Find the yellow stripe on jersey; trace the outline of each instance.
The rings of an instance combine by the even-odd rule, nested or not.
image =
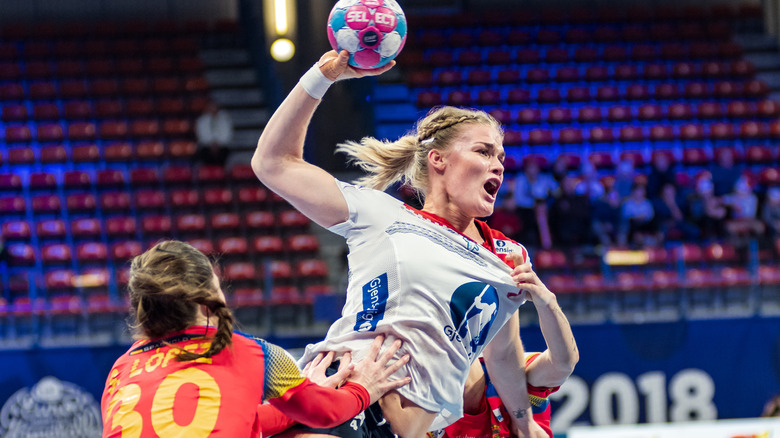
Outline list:
[[[265,354],[265,372],[264,399],[271,399],[283,396],[288,390],[297,386],[303,382],[304,378],[301,374],[293,357],[286,351],[280,347],[263,341],[261,344]]]

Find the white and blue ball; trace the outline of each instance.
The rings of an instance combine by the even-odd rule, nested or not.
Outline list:
[[[332,9],[328,21],[328,38],[333,49],[337,51],[346,50],[350,53],[349,64],[357,68],[366,69],[377,68],[383,66],[395,58],[401,51],[406,40],[407,30],[406,18],[402,9],[396,0],[339,0]]]

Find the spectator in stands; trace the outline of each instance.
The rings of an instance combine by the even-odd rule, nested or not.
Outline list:
[[[780,237],[780,186],[772,186],[767,191],[766,196],[761,213],[761,218],[767,227],[771,237],[775,238]]]
[[[342,422],[360,412],[386,392],[408,382],[408,378],[391,382],[386,379],[408,361],[408,355],[387,367],[388,362],[401,345],[397,342],[376,360],[384,338],[376,338],[366,357],[352,368],[342,366],[342,378],[349,374],[349,382],[338,390],[318,386],[301,374],[289,353],[263,340],[233,332],[233,318],[211,261],[201,252],[183,241],[163,241],[133,259],[130,269],[129,295],[137,341],[115,363],[108,376],[101,402],[101,410],[105,426],[103,437],[192,435],[229,437],[264,435],[268,424],[277,423],[268,413],[261,418],[258,410],[265,400],[289,418],[319,427],[328,427]],[[175,417],[190,418],[198,412],[189,432],[175,422]],[[178,390],[186,382],[196,383],[195,390]]]
[[[693,223],[701,230],[701,237],[706,239],[722,237],[724,232],[724,225],[728,211],[721,198],[714,195],[714,188],[712,178],[710,172],[703,172],[697,179],[695,189],[687,198],[687,203],[689,211],[688,216]]]
[[[554,161],[552,166],[551,173],[553,178],[557,184],[559,188],[562,186],[564,178],[569,175],[568,160],[565,155],[558,155]]]
[[[568,176],[563,179],[561,186],[561,194],[554,199],[550,208],[550,226],[555,244],[566,247],[585,245],[591,243],[591,204],[586,195],[576,193],[577,179],[573,176]]]
[[[655,235],[654,221],[653,223],[654,213],[652,203],[647,199],[645,186],[641,184],[635,184],[632,188],[629,196],[623,200],[621,208],[620,219],[617,242],[619,246],[624,247],[630,243],[640,245],[655,244],[654,240],[651,241],[651,236]]]
[[[593,203],[591,227],[594,234],[599,244],[606,247],[610,246],[616,241],[618,228],[620,223],[620,215],[621,199],[618,193],[613,189],[607,192]]]
[[[539,165],[536,160],[529,159],[524,162],[523,171],[515,178],[512,190],[516,207],[516,213],[522,224],[521,241],[529,245],[536,246],[540,244],[545,247],[549,247],[551,242],[547,214],[548,201],[552,199],[553,194],[557,189],[557,185],[551,175],[545,173],[541,173]]]
[[[229,144],[233,136],[233,122],[228,112],[220,107],[214,100],[208,102],[204,111],[197,119],[195,128],[196,136],[199,148],[198,152],[198,156],[201,161],[208,164],[224,165],[229,154]]]
[[[719,197],[726,195],[732,192],[738,179],[741,177],[741,171],[735,165],[735,159],[733,149],[726,147],[718,149],[715,155],[716,161],[711,167],[711,171],[713,186],[714,196]]]
[[[652,156],[651,169],[647,177],[646,196],[651,199],[659,197],[663,186],[670,183],[675,185],[676,181],[676,176],[667,154],[661,153],[657,153]]]
[[[623,160],[618,163],[615,175],[614,187],[622,199],[629,196],[634,185],[634,181],[636,177],[636,173],[632,160]]]
[[[541,353],[525,353],[528,392],[533,400],[535,421],[544,428],[549,437],[553,436],[550,427],[550,404],[547,396],[556,391],[569,377],[579,359],[579,352],[569,323],[558,304],[555,294],[548,290],[531,269],[529,279],[525,290],[537,311],[539,323],[547,348]],[[442,438],[472,437],[512,436],[507,425],[509,416],[500,398],[510,395],[514,385],[494,385],[488,375],[483,362],[479,360],[474,362],[471,367],[464,392],[464,417],[445,429]],[[518,336],[520,331],[518,313],[508,324]]]
[[[654,214],[655,212],[655,226],[658,230],[659,234],[659,243],[668,240],[680,240],[691,241],[699,238],[699,229],[689,221],[687,219],[684,213],[687,209],[684,197],[679,195],[675,184],[667,183],[662,187],[660,197],[652,199]]]
[[[366,173],[356,185],[336,180],[332,175],[303,159],[304,140],[311,118],[330,85],[338,80],[381,74],[394,64],[371,70],[349,68],[347,51],[325,53],[296,85],[270,118],[259,140],[251,164],[262,184],[280,195],[315,222],[344,237],[349,247],[350,278],[343,316],[332,325],[324,341],[307,347],[299,363],[308,363],[321,352],[350,350],[360,358],[377,332],[409,340],[403,347],[415,353],[413,362],[404,367],[413,383],[391,392],[353,421],[359,432],[346,423],[333,430],[299,430],[300,435],[423,437],[428,430],[439,429],[456,420],[462,411],[462,390],[472,362],[482,353],[492,378],[517,384],[519,397],[504,401],[511,415],[512,431],[519,436],[545,437],[544,431],[533,420],[525,382],[521,356],[522,346],[514,334],[502,329],[525,299],[519,288],[523,265],[529,265],[525,248],[476,218],[491,216],[503,176],[503,137],[500,123],[486,112],[446,106],[434,109],[417,123],[414,131],[392,142],[367,137],[358,142],[344,142],[337,148]],[[424,198],[423,210],[414,210],[383,191],[398,181],[410,183]]]
[[[592,202],[601,197],[605,193],[605,189],[599,177],[597,170],[593,164],[588,161],[584,161],[581,166],[581,179],[578,184],[576,190],[578,194],[586,195]]]
[[[753,191],[749,181],[747,177],[741,176],[736,182],[732,193],[723,196],[723,203],[729,208],[729,212],[726,222],[726,229],[729,234],[734,237],[741,237],[750,236],[754,237],[762,235],[765,229],[764,223],[758,217],[758,197]]]

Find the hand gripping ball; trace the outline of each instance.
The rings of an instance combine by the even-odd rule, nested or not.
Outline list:
[[[328,20],[328,40],[335,51],[347,50],[350,54],[349,64],[357,68],[365,69],[378,68],[388,63],[400,53],[406,40],[407,28],[405,15],[396,0],[339,0],[331,10]]]

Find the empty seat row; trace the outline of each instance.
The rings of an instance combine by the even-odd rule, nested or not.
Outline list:
[[[91,79],[109,77],[123,77],[127,78],[141,76],[155,77],[170,75],[198,75],[203,73],[204,66],[200,58],[194,55],[187,56],[157,57],[144,58],[140,57],[112,59],[108,58],[91,58],[84,61],[71,59],[54,62],[46,60],[34,61],[0,61],[0,80],[7,81],[57,79]]]
[[[617,128],[602,126],[597,126],[590,128],[568,127],[559,129],[535,128],[525,130],[507,129],[504,138],[504,144],[511,146],[524,144],[533,145],[543,145],[555,143],[566,144],[624,142],[642,142],[647,140],[655,142],[685,141],[720,140],[732,140],[736,139],[773,141],[780,138],[780,122],[768,122],[747,121],[740,124],[735,124],[724,122],[708,124],[689,123],[677,126],[660,124],[645,127],[632,125],[627,125]]]
[[[26,143],[33,141],[44,142],[60,142],[64,140],[75,141],[90,141],[98,138],[107,140],[131,138],[160,137],[190,137],[194,136],[192,118],[169,118],[161,120],[153,119],[119,120],[107,120],[96,123],[88,121],[43,122],[33,125],[15,123],[6,125],[3,139],[7,144]]]
[[[627,81],[647,86],[644,82],[674,79],[685,80],[700,79],[719,80],[751,78],[757,70],[751,62],[743,60],[738,60],[728,63],[711,61],[702,63],[685,61],[669,64],[665,63],[621,64],[610,67],[601,65],[566,66],[555,69],[547,67],[535,67],[524,69],[469,68],[454,69],[450,63],[446,69],[431,69],[410,71],[405,78],[411,87],[421,87],[471,85],[475,86],[495,84],[513,84],[522,83],[537,84],[561,82],[577,82],[586,81],[591,85],[600,82],[614,82]],[[466,66],[483,64],[478,62],[468,64],[458,60],[457,65]]]
[[[70,163],[125,162],[140,161],[163,160],[167,159],[176,160],[188,159],[196,153],[197,147],[194,141],[183,139],[173,139],[169,141],[153,140],[143,140],[132,143],[128,141],[115,141],[100,146],[96,144],[79,142],[72,145],[51,144],[38,147],[32,146],[9,146],[6,151],[0,151],[0,164],[6,163],[12,166],[19,165]]]
[[[523,45],[515,49],[501,47],[485,49],[412,50],[399,56],[399,65],[406,68],[433,67],[448,67],[454,65],[471,66],[475,65],[502,66],[513,64],[520,65],[537,65],[550,67],[550,64],[558,64],[581,63],[586,65],[599,65],[603,63],[642,62],[679,62],[683,60],[700,63],[707,63],[707,69],[702,69],[701,74],[728,74],[723,65],[715,67],[709,63],[730,63],[742,56],[743,50],[738,44],[731,42],[723,42],[716,44],[709,41],[691,44],[669,43],[664,45],[638,44],[628,47],[624,45],[586,46],[569,48],[565,47],[553,47],[543,50]],[[735,70],[734,74],[738,74],[740,70]]]
[[[626,122],[630,121],[651,122],[662,120],[675,121],[683,121],[696,119],[712,121],[727,120],[737,123],[741,123],[740,119],[750,119],[743,122],[750,124],[757,119],[773,119],[780,115],[780,103],[772,100],[764,100],[757,102],[735,100],[725,103],[714,101],[706,101],[695,104],[685,102],[666,105],[662,104],[646,103],[639,105],[585,106],[577,108],[565,107],[553,107],[546,109],[531,107],[524,107],[518,110],[499,108],[489,110],[491,114],[504,124],[518,123],[523,124],[560,124],[576,122],[583,124],[601,123],[605,121],[612,122]]]
[[[534,102],[544,104],[554,104],[564,102],[580,103],[587,102],[637,101],[650,100],[677,100],[683,98],[690,100],[703,100],[720,99],[729,100],[752,99],[765,99],[769,94],[770,90],[768,85],[762,81],[754,79],[745,82],[721,81],[715,83],[701,82],[691,82],[686,84],[670,83],[659,83],[652,86],[641,84],[633,84],[628,86],[606,85],[595,87],[584,86],[531,88],[507,87],[482,89],[478,91],[470,89],[455,89],[448,91],[425,90],[417,92],[415,101],[417,106],[421,108],[437,106],[445,103],[456,106],[471,105],[528,104]]]
[[[543,45],[609,43],[622,42],[671,41],[726,40],[730,38],[732,33],[732,27],[727,21],[716,21],[705,24],[694,22],[678,23],[656,23],[645,25],[628,23],[624,25],[608,25],[592,27],[574,26],[564,29],[543,26],[539,29],[527,28],[518,23],[511,27],[503,28],[499,27],[438,29],[426,25],[420,26],[415,39],[417,45],[428,48],[487,46],[501,46],[505,45],[522,46],[537,44]]]
[[[11,103],[3,105],[0,111],[0,119],[5,122],[23,122],[29,120],[41,121],[62,120],[79,120],[106,119],[126,117],[134,118],[159,116],[163,117],[193,115],[199,114],[204,110],[208,100],[206,96],[196,95],[187,98],[181,97],[144,98],[114,99],[104,99],[96,101],[80,99],[76,100],[67,100],[59,104],[51,101],[37,102],[29,106],[24,103]]]
[[[203,76],[197,75],[184,78],[177,76],[163,76],[150,79],[136,76],[124,79],[104,78],[90,80],[72,79],[66,79],[61,81],[47,80],[30,81],[27,85],[20,80],[16,81],[4,81],[0,86],[0,100],[5,101],[45,100],[95,98],[116,98],[120,96],[146,96],[183,95],[193,93],[206,93],[209,89],[209,84]]]
[[[59,38],[50,40],[37,41],[32,39],[16,42],[5,41],[0,44],[0,60],[49,60],[54,59],[63,63],[81,58],[91,59],[97,57],[110,60],[115,57],[121,59],[140,56],[149,58],[163,56],[172,59],[196,54],[199,48],[199,44],[196,38],[187,36],[174,37],[169,39],[156,37],[147,38],[140,36],[132,38],[104,39]]]

